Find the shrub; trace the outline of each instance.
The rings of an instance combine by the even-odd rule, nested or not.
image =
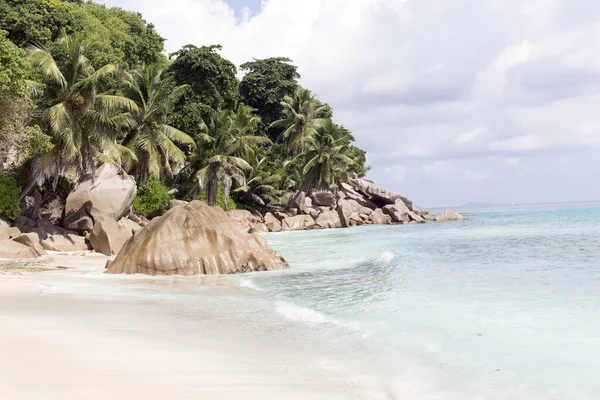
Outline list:
[[[2,173],[0,176],[0,213],[7,217],[9,219],[13,220],[21,214],[21,206],[18,199],[20,190],[14,177],[8,173]]]
[[[220,207],[224,210],[235,210],[241,208],[230,196],[227,203],[225,201],[224,190],[221,183],[219,183],[218,187],[216,205]],[[198,197],[198,201],[199,200],[206,202],[207,198],[206,192],[204,189]]]
[[[147,185],[138,188],[137,195],[133,203],[133,210],[137,213],[147,217],[157,214],[161,214],[165,212],[171,199],[171,195],[168,193],[169,189],[154,177],[150,177]]]

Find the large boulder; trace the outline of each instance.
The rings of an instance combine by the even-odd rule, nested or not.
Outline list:
[[[373,210],[379,207],[378,205],[364,195],[359,193],[355,190],[350,185],[346,183],[341,183],[341,189],[338,193],[344,195],[339,197],[341,198],[355,201],[362,206]]]
[[[280,232],[282,229],[280,220],[274,215],[269,212],[264,215],[264,219],[266,227],[267,227],[270,232]]]
[[[291,197],[288,204],[288,208],[293,209],[297,209],[299,213],[303,213],[307,206],[306,201],[306,196],[305,192],[301,191],[299,191]]]
[[[402,200],[398,199],[395,204],[386,206],[382,208],[383,213],[391,217],[393,222],[404,223],[426,223],[425,219],[415,212],[410,210],[404,203]]]
[[[307,230],[315,228],[315,223],[312,217],[308,215],[296,215],[298,216],[289,217],[285,218],[282,222],[282,230],[286,231]]]
[[[333,207],[336,203],[336,199],[334,195],[331,191],[313,191],[310,196],[313,205],[320,206]]]
[[[169,202],[168,209],[169,210],[173,208],[181,206],[185,207],[189,202],[182,200],[171,199]]]
[[[254,225],[262,223],[262,219],[254,215],[249,211],[245,210],[228,210],[227,213],[231,219],[235,221],[243,231],[249,233],[254,231]]]
[[[112,221],[97,221],[89,237],[89,242],[92,249],[107,256],[115,255],[119,253],[125,242],[133,236],[132,230],[122,224]]]
[[[35,233],[39,236],[40,240],[46,240],[48,237],[58,235],[72,235],[77,236],[77,233],[52,224],[49,220],[41,219],[33,220],[23,216],[19,216],[15,221],[15,227],[19,228],[22,233]]]
[[[17,237],[21,234],[21,231],[16,227],[11,227],[8,225],[4,225],[0,226],[0,240],[6,240]]]
[[[250,233],[267,233],[269,232],[269,228],[264,223],[260,222],[256,223],[251,223],[251,228]]]
[[[7,258],[12,259],[23,258],[27,259],[40,257],[41,254],[34,249],[28,246],[13,240],[5,239],[0,239],[0,258]]]
[[[140,273],[151,275],[167,275],[226,274],[286,268],[287,263],[280,254],[270,248],[265,239],[259,235],[242,232],[234,221],[220,207],[211,207],[200,201],[193,201],[186,206],[174,208],[158,219],[154,220],[127,242],[114,261],[107,262],[106,273],[116,274],[121,273],[133,274]]]
[[[44,250],[40,243],[40,239],[37,233],[24,233],[12,239],[16,242],[22,244],[35,250],[40,256],[45,254]]]
[[[136,184],[133,177],[123,175],[117,167],[111,164],[104,164],[96,171],[94,184],[90,175],[84,178],[67,197],[63,225],[67,229],[79,232],[90,232],[97,221],[112,221],[116,222],[130,213],[132,204],[137,192]]]
[[[418,215],[422,217],[425,221],[435,221],[435,215],[432,213],[426,210],[420,210],[419,212],[418,210]]]
[[[456,221],[462,221],[468,219],[460,214],[448,209],[447,209],[444,211],[435,218],[435,221],[439,222]]]
[[[356,191],[368,196],[372,201],[381,206],[390,205],[395,204],[396,200],[401,200],[411,212],[413,209],[413,204],[409,199],[397,193],[381,188],[373,183],[363,179],[354,179],[349,183]]]
[[[337,206],[336,210],[339,216],[341,223],[343,227],[355,226],[359,224],[359,219],[362,226],[362,221],[360,218],[360,214],[371,215],[373,211],[367,207],[363,207],[354,200],[340,199]],[[351,224],[351,220],[355,220],[355,224]]]
[[[387,225],[391,224],[392,220],[392,218],[388,215],[384,214],[383,210],[379,208],[375,209],[370,217],[373,224],[382,225]]]
[[[128,218],[123,218],[117,223],[123,226],[126,230],[132,234],[134,234],[138,231],[142,229],[142,226]]]
[[[56,235],[50,236],[46,239],[41,241],[42,248],[49,251],[71,252],[80,251],[85,251],[90,250],[86,242],[84,237],[68,234],[70,235]]]
[[[384,214],[390,216],[393,222],[401,223],[405,223],[405,224],[409,223],[412,219],[409,213],[411,212],[402,200],[398,199],[393,205],[388,205],[384,206],[382,210]]]
[[[320,214],[315,221],[316,227],[325,229],[332,228],[341,228],[342,224],[338,212],[334,210],[330,210],[328,211],[324,211]]]

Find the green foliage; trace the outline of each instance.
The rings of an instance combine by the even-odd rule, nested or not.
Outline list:
[[[294,94],[298,86],[297,80],[300,76],[297,71],[297,67],[291,64],[291,59],[281,57],[250,61],[241,65],[240,69],[246,73],[240,84],[240,100],[255,109],[260,117],[265,128],[268,127],[275,121],[283,118],[283,109],[281,103],[286,96],[290,96]],[[279,131],[270,132],[270,136],[273,140],[279,135]]]
[[[7,217],[9,219],[13,220],[21,214],[21,206],[18,199],[19,195],[19,188],[15,179],[10,173],[5,172],[5,173],[0,174],[0,213]]]
[[[51,137],[43,133],[42,129],[37,125],[25,127],[25,132],[24,139],[20,147],[19,155],[21,160],[27,159],[41,153],[51,152],[54,147]]]
[[[135,172],[141,185],[145,184],[150,173],[159,177],[162,175],[173,176],[172,165],[184,165],[186,155],[176,144],[186,145],[192,150],[195,146],[193,139],[185,133],[171,126],[166,124],[167,116],[188,86],[174,86],[172,77],[165,74],[161,65],[156,63],[145,67],[136,69],[129,74],[125,91],[125,96],[136,104],[136,109],[132,110],[128,134],[123,142],[136,156],[136,165]]]
[[[219,207],[225,210],[234,210],[244,208],[235,202],[233,198],[227,197],[226,199],[224,189],[222,184],[219,184],[218,186],[215,204],[214,205]],[[198,197],[198,199],[207,203],[207,194],[204,190]]]
[[[142,215],[148,217],[154,214],[161,214],[165,212],[172,197],[169,193],[169,189],[153,176],[151,176],[147,184],[138,188],[137,194],[133,204],[133,210],[137,213]]]
[[[171,119],[172,123],[178,128],[187,132],[195,133],[194,129],[199,126],[200,121],[207,116],[212,110],[235,109],[239,96],[239,83],[236,77],[237,70],[234,64],[220,56],[218,52],[222,47],[218,45],[197,47],[192,45],[188,45],[169,56],[174,59],[168,70],[175,76],[176,85],[189,85],[189,90],[181,99]]]
[[[81,33],[89,40],[95,40],[99,45],[90,55],[91,62],[96,67],[111,62],[119,62],[133,67],[143,63],[152,63],[164,58],[162,54],[164,39],[157,34],[153,25],[146,23],[139,14],[88,2],[51,0],[0,0],[0,28],[9,32],[8,37],[17,45],[24,48],[30,45],[42,46],[56,55],[56,41],[63,29],[67,34]]]

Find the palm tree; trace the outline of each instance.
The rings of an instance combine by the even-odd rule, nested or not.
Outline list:
[[[50,168],[46,164],[44,170],[58,173],[65,169],[65,163],[74,163],[79,173],[84,174],[90,171],[94,180],[96,160],[100,159],[119,160],[122,153],[127,151],[115,141],[122,127],[127,124],[129,119],[128,111],[137,111],[137,105],[132,101],[122,96],[110,95],[100,92],[100,84],[117,72],[117,65],[109,64],[95,70],[88,57],[91,51],[96,47],[96,43],[85,39],[79,35],[68,36],[63,32],[58,41],[66,57],[64,63],[60,66],[48,51],[38,46],[31,46],[28,50],[28,55],[40,72],[47,86],[41,112],[55,140],[55,151],[61,154],[54,161],[61,164]]]
[[[282,102],[284,118],[272,123],[270,128],[278,128],[282,129],[279,140],[287,144],[289,152],[294,156],[302,153],[307,146],[314,145],[316,137],[327,116],[331,112],[329,106],[322,104],[313,96],[309,90],[299,87],[296,92],[292,97],[286,96]]]
[[[280,203],[282,198],[289,192],[285,189],[286,174],[280,170],[274,169],[268,158],[263,156],[259,156],[254,153],[252,153],[249,163],[253,169],[247,175],[246,184],[235,189],[234,192],[245,198],[244,202],[248,204],[254,204],[260,206],[264,206],[275,203]]]
[[[201,189],[206,188],[208,205],[216,205],[218,182],[222,183],[226,202],[228,201],[229,195],[234,182],[241,186],[246,185],[246,174],[253,168],[244,158],[253,147],[271,143],[267,137],[254,135],[259,120],[249,115],[251,108],[240,106],[237,113],[230,110],[225,110],[211,113],[210,117],[201,128],[203,132],[199,137],[199,150],[195,158],[198,181]]]
[[[349,149],[348,145],[350,137],[341,130],[339,126],[333,123],[329,118],[324,124],[315,141],[315,146],[303,154],[298,155],[293,162],[302,166],[303,184],[303,188],[326,189],[332,188],[342,182],[347,181],[350,167],[354,165],[354,161],[349,155]]]
[[[159,178],[162,173],[172,176],[172,163],[179,165],[185,163],[185,154],[175,143],[188,145],[191,149],[195,148],[195,142],[189,135],[165,123],[169,113],[188,87],[184,85],[173,88],[174,84],[172,76],[167,76],[163,67],[156,63],[151,65],[137,69],[129,73],[126,82],[125,96],[136,104],[136,109],[131,112],[132,118],[130,130],[123,143],[137,156],[136,174],[140,185],[146,185],[150,172]]]

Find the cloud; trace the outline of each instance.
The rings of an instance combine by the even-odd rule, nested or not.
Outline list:
[[[197,45],[222,44],[224,56],[239,64],[254,58],[289,56],[299,67],[303,84],[334,107],[336,120],[352,130],[360,146],[367,150],[373,169],[370,177],[394,185],[393,190],[407,187],[430,200],[431,195],[418,180],[421,175],[400,174],[397,164],[430,176],[452,161],[463,160],[459,175],[464,182],[497,181],[503,171],[481,172],[491,165],[513,170],[515,166],[501,160],[531,158],[542,171],[556,154],[594,150],[600,154],[600,60],[592,49],[600,49],[600,2],[592,0],[462,0],[459,6],[446,0],[263,0],[260,12],[238,14],[222,0],[172,0],[167,8],[161,1],[108,0],[108,4],[140,11],[166,38],[169,52],[189,43]],[[522,187],[533,195],[545,193],[535,188],[546,178],[532,175],[530,184]],[[510,181],[496,183],[496,190],[512,190]],[[464,186],[464,196],[474,196],[474,189]],[[600,196],[600,189],[590,189],[589,197]]]

